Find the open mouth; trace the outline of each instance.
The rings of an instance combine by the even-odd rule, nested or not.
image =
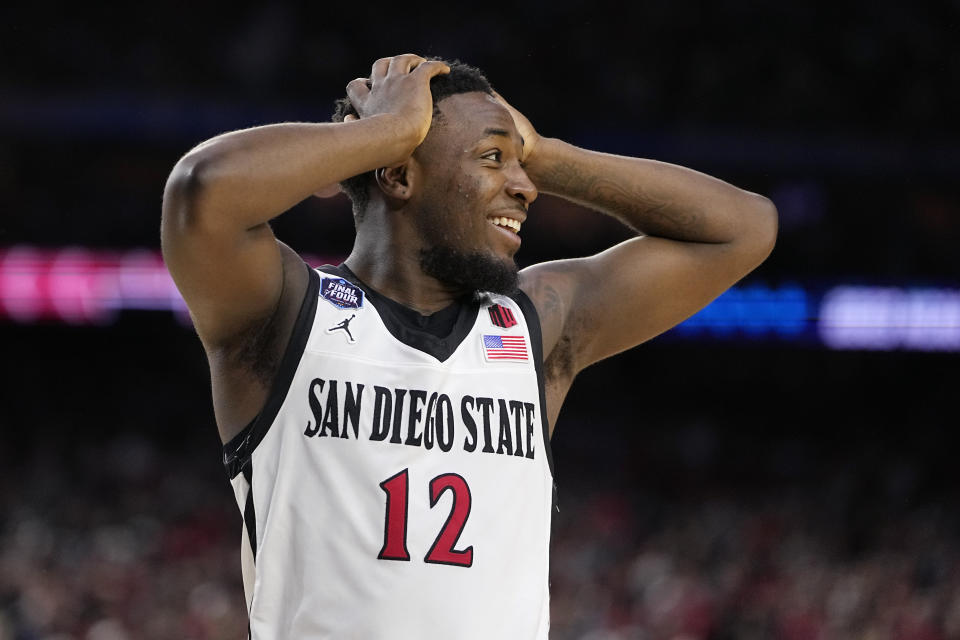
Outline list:
[[[495,226],[503,228],[513,232],[518,234],[521,227],[521,222],[512,218],[504,217],[492,217],[487,219]]]

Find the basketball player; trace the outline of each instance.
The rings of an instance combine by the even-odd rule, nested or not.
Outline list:
[[[778,220],[771,201],[694,171],[660,162],[592,152],[538,134],[530,121],[497,95],[477,69],[407,54],[375,61],[368,77],[351,81],[334,122],[276,124],[221,135],[196,147],[177,163],[165,188],[162,237],[165,260],[186,301],[210,362],[214,408],[228,470],[244,520],[242,552],[251,637],[258,639],[341,638],[543,639],[549,628],[548,554],[553,485],[550,434],[573,378],[586,366],[643,342],[685,320],[762,262],[774,246]],[[546,262],[518,272],[514,262],[525,220],[539,192],[550,193],[614,216],[637,232],[637,236],[590,258]],[[268,222],[312,194],[330,195],[342,188],[353,201],[357,239],[345,263],[312,269],[274,236]]]

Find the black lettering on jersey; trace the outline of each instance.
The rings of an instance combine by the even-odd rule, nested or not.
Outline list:
[[[523,420],[524,408],[524,403],[514,400],[510,400],[509,403],[510,412],[513,414],[515,431],[515,441],[516,445],[513,455],[518,456],[524,456],[523,451],[521,429],[521,424]]]
[[[370,440],[375,441],[381,441],[385,440],[389,432],[391,419],[393,399],[392,395],[389,389],[375,385],[375,400],[373,420],[371,429]]]
[[[426,399],[427,395],[426,391],[418,390],[410,390],[411,403],[408,418],[408,424],[407,437],[404,444],[412,446],[421,446],[422,434],[416,433],[416,429],[422,417],[422,411],[420,407]]]
[[[505,453],[509,455],[512,454],[512,444],[510,418],[505,400],[498,398],[499,418],[499,439],[497,453],[501,454]]]
[[[469,403],[471,409],[473,409],[474,403],[474,397],[467,395],[462,398],[461,403],[461,417],[468,433],[464,440],[463,449],[468,452],[472,452],[476,450],[477,442],[477,424],[467,407]]]
[[[436,434],[436,439],[438,446],[442,451],[447,452],[451,450],[453,444],[454,434],[454,417],[452,403],[449,397],[445,394],[440,394],[436,404],[436,413],[434,423],[432,426]]]
[[[400,433],[403,409],[404,400],[407,390],[403,389],[395,389],[393,424],[392,433],[390,443],[401,444],[401,438]]]
[[[353,385],[350,381],[345,381],[346,395],[344,407],[344,422],[340,437],[345,439],[348,438],[348,426],[352,421],[355,439],[359,439],[359,427],[362,397],[364,385],[358,383],[356,394],[354,394]]]
[[[530,459],[534,459],[534,446],[533,441],[534,435],[535,405],[531,403],[524,403],[526,419],[526,434],[527,450],[526,457]]]
[[[339,403],[340,381],[314,378],[309,385],[307,399],[311,415],[303,432],[306,437],[332,437],[349,440],[351,427],[354,439],[359,439],[362,420],[370,419],[369,441],[384,442],[390,435],[390,442],[432,450],[435,446],[445,453],[452,449],[458,427],[454,415],[453,402],[449,396],[439,392],[374,386],[374,406],[369,419],[362,412],[364,384],[344,380],[344,404]],[[464,395],[460,403],[460,417],[466,430],[462,445],[465,452],[475,452],[479,447],[482,452],[531,459],[535,459],[536,404],[518,400]],[[497,420],[497,433],[493,432],[493,420]],[[482,419],[482,434],[478,424]],[[494,448],[495,434],[498,442]]]
[[[486,453],[493,453],[491,428],[490,419],[490,414],[493,407],[493,398],[480,397],[475,399],[477,406],[482,410],[483,418],[484,445],[482,451]]]
[[[338,409],[337,405],[338,401],[337,384],[337,380],[331,380],[328,388],[324,419],[321,430],[317,437],[324,437],[328,435],[335,437],[339,436],[338,425]]]
[[[423,445],[428,450],[433,449],[435,421],[434,414],[438,393],[434,391],[430,396],[427,403],[426,412],[427,419],[425,428],[423,432]]]
[[[314,419],[315,425],[308,420],[304,434],[306,437],[315,437],[319,431],[323,416],[323,409],[316,395],[315,390],[318,386],[321,392],[325,383],[323,379],[315,378],[311,383],[308,392],[308,402]]]

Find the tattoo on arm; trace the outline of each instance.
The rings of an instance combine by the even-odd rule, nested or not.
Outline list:
[[[617,181],[585,171],[583,166],[563,160],[550,168],[549,189],[559,195],[614,216],[638,232],[681,239],[694,235],[701,225],[701,217],[696,210],[676,208],[670,201],[655,197],[638,185],[630,184],[624,181]]]
[[[557,340],[545,357],[545,372],[547,380],[552,384],[565,379],[572,379],[574,364],[574,346],[576,339],[571,330],[578,323],[577,319],[569,317],[565,314],[563,299],[553,284],[540,282],[535,293],[538,303],[542,327],[546,322],[555,328],[559,335]]]
[[[542,292],[541,290],[544,311],[544,315],[553,316],[557,313],[561,306],[561,300],[559,294],[553,286],[548,284],[543,287]]]

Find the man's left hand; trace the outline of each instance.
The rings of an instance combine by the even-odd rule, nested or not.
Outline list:
[[[530,121],[521,113],[511,105],[498,93],[494,91],[493,95],[508,111],[512,117],[516,127],[523,140],[523,148],[521,161],[526,163],[533,154],[540,140],[540,136],[536,131]]]

